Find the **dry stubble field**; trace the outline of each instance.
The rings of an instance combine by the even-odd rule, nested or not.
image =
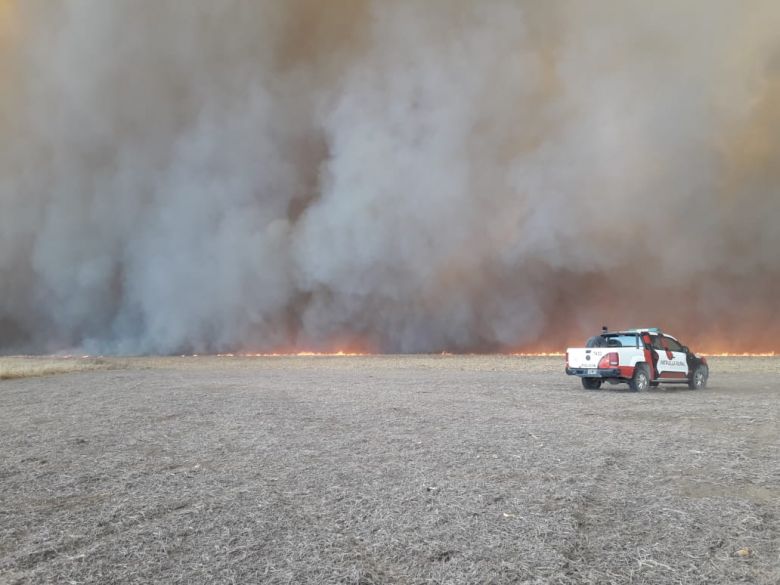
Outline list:
[[[780,358],[712,359],[711,389],[663,389],[637,394],[615,388],[589,393],[563,374],[561,358],[387,356],[364,358],[181,358],[122,361],[122,369],[108,369],[0,382],[0,583],[349,583],[353,584],[514,583],[776,583],[780,582],[780,433],[778,429]]]

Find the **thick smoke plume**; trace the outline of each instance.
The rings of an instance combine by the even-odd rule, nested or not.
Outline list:
[[[402,352],[555,349],[602,326],[657,325],[712,350],[780,350],[780,5],[774,0],[608,1],[412,0],[0,0],[0,351],[181,352],[359,349]]]

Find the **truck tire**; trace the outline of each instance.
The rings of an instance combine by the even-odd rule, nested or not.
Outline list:
[[[634,373],[631,379],[628,383],[631,390],[635,392],[642,392],[647,390],[650,386],[650,379],[647,366],[643,364],[640,364],[635,367]]]
[[[697,389],[697,390],[706,388],[708,377],[708,367],[703,364],[699,364],[694,370],[688,382],[689,389]]]
[[[589,378],[583,377],[581,379],[583,388],[587,390],[597,390],[601,388],[602,382],[599,378]]]

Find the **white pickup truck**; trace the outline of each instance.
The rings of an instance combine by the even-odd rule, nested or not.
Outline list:
[[[602,334],[590,338],[584,348],[568,348],[566,354],[566,374],[580,377],[585,390],[598,390],[605,381],[614,384],[627,382],[632,391],[643,391],[663,383],[685,383],[692,389],[704,389],[710,376],[706,359],[693,353],[675,338],[665,334],[656,328],[643,328],[612,332],[604,328]]]

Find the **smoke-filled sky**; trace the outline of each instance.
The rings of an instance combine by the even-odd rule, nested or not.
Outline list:
[[[776,0],[545,0],[188,0],[0,0],[0,352],[142,353],[362,349],[397,352],[559,349],[601,327],[657,326],[710,350],[778,350],[780,346],[780,7]]]

